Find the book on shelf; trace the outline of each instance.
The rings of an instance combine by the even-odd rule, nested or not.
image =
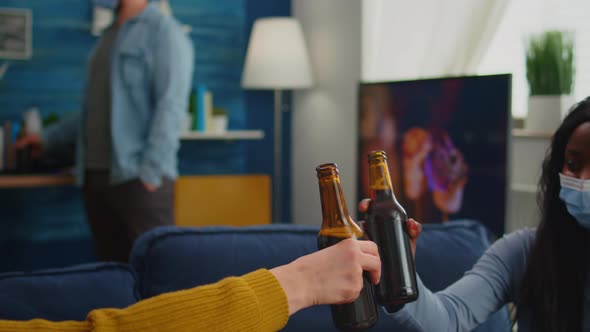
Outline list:
[[[213,94],[206,86],[201,84],[197,86],[195,93],[193,106],[194,105],[195,109],[193,112],[194,116],[193,116],[195,123],[192,130],[203,132],[211,130],[213,126],[212,120],[213,114]]]

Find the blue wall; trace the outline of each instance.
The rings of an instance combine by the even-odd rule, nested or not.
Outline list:
[[[22,111],[32,106],[39,107],[44,117],[53,112],[61,115],[79,111],[85,74],[85,63],[89,52],[97,40],[89,32],[92,16],[91,0],[0,0],[0,7],[16,7],[33,9],[33,58],[25,61],[11,61],[11,67],[0,84],[0,120],[19,121]],[[171,5],[176,17],[183,23],[192,26],[191,37],[195,47],[195,69],[194,82],[206,84],[213,92],[216,106],[229,110],[229,128],[246,128],[247,121],[243,91],[240,86],[243,58],[247,42],[246,27],[246,0],[209,1],[205,0],[172,0]],[[185,174],[208,174],[218,172],[231,172],[240,173],[246,171],[245,144],[218,144],[214,142],[185,143],[180,153],[181,161],[181,172]],[[213,156],[206,162],[202,162],[204,156]]]
[[[247,171],[253,173],[273,174],[273,154],[274,120],[273,116],[274,108],[273,91],[246,91],[247,122],[249,127],[258,127],[264,130],[266,136],[262,143],[251,146],[248,152]],[[290,179],[291,169],[291,111],[290,107],[291,103],[290,93],[286,92],[283,98],[284,104],[289,111],[283,113],[283,125],[282,131],[283,135],[282,158],[282,219],[278,222],[291,222],[291,213],[290,209],[291,189]],[[291,16],[291,0],[276,1],[270,0],[248,0],[246,4],[246,33],[249,37],[254,21],[259,17],[280,16]]]
[[[244,92],[240,86],[242,67],[251,25],[258,16],[290,15],[290,1],[225,0],[221,1],[197,0],[170,0],[173,12],[180,21],[192,27],[191,37],[195,46],[195,83],[205,83],[213,92],[216,105],[229,110],[230,128],[264,129],[265,140],[245,142],[203,141],[187,141],[182,143],[180,154],[180,170],[182,174],[259,173],[272,174],[272,153],[273,149],[272,112],[273,102],[271,92]],[[31,106],[38,106],[44,116],[52,112],[63,114],[78,111],[85,74],[86,56],[97,39],[90,34],[91,14],[91,0],[0,0],[0,7],[30,8],[33,12],[33,58],[26,61],[11,61],[11,66],[0,86],[0,120],[19,120],[21,112]],[[85,221],[79,190],[75,188],[42,188],[44,189],[0,190],[0,250],[6,254],[0,255],[0,270],[31,269],[72,264],[94,259],[89,231]],[[290,165],[289,157],[290,131],[284,130],[284,165]],[[284,177],[284,202],[288,202],[289,184]],[[284,220],[289,220],[288,204],[283,204],[285,212]],[[290,116],[286,114],[284,126],[290,128]],[[48,253],[44,257],[40,252]]]
[[[0,85],[0,120],[19,121],[22,110],[37,105],[44,116],[50,113],[64,114],[78,111],[81,103],[81,93],[85,76],[85,63],[87,55],[95,40],[89,32],[91,12],[90,1],[68,0],[1,0],[0,7],[30,8],[33,13],[33,58],[25,61],[10,61],[11,65]],[[93,258],[92,243],[87,226],[84,221],[84,212],[78,188],[44,188],[31,190],[0,189],[0,213],[2,232],[0,238],[0,270],[30,269],[82,262]],[[67,255],[57,251],[58,247],[65,248]]]

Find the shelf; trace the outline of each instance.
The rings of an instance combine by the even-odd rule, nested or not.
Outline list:
[[[220,132],[199,132],[195,131],[183,133],[181,136],[181,140],[238,140],[236,139],[245,140],[256,140],[264,138],[264,132],[261,130],[229,130],[229,131],[218,133]]]
[[[57,174],[55,175],[0,175],[0,188],[26,188],[39,187],[62,186],[70,186],[76,184],[73,176],[69,174]]]
[[[511,186],[511,190],[513,191],[520,192],[535,194],[538,192],[538,185],[524,184],[513,183]]]
[[[543,138],[550,139],[554,133],[548,132],[532,131],[523,129],[512,129],[512,135],[516,137],[535,138]]]

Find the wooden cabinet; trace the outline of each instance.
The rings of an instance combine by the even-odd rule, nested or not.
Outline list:
[[[271,220],[271,183],[268,175],[215,175],[211,176],[182,176],[176,181],[175,202],[176,224],[180,226],[199,226],[222,225],[242,226],[262,224],[269,224]]]

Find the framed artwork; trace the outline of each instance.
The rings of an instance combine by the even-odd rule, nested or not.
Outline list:
[[[383,150],[387,153],[389,166],[396,197],[405,209],[409,216],[423,223],[440,223],[460,219],[474,219],[483,223],[498,236],[502,235],[507,212],[508,176],[508,153],[511,112],[511,74],[498,75],[455,77],[393,82],[361,83],[359,88],[358,193],[360,198],[369,197],[367,154],[374,150]]]
[[[0,8],[0,59],[29,59],[32,54],[32,11],[27,9],[5,8]]]

